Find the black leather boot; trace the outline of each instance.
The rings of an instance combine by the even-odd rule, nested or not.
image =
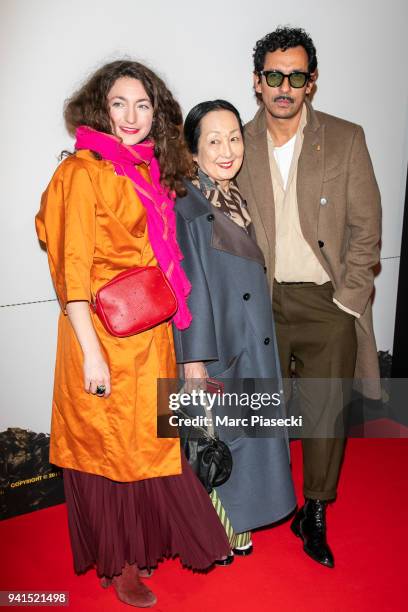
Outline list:
[[[304,551],[314,560],[330,568],[334,568],[334,558],[326,539],[326,502],[320,500],[306,499],[305,504],[296,514],[291,524],[291,529],[296,536],[302,538]]]

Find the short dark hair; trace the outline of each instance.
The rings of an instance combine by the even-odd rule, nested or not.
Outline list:
[[[232,104],[225,100],[218,99],[211,101],[205,101],[198,104],[190,110],[185,120],[184,127],[184,137],[188,148],[191,154],[195,155],[198,151],[198,143],[201,131],[200,126],[202,118],[210,112],[220,110],[227,110],[233,113],[236,117],[238,121],[241,134],[243,134],[243,124],[238,110]]]
[[[316,49],[312,40],[308,33],[303,28],[292,28],[280,26],[274,31],[266,35],[256,43],[253,54],[254,66],[254,73],[260,73],[264,68],[266,53],[273,52],[279,49],[285,50],[299,46],[303,46],[308,56],[308,72],[313,73],[317,67],[317,60]]]

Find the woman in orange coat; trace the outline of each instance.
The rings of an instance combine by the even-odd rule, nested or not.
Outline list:
[[[62,310],[59,321],[52,419],[50,461],[64,469],[64,481],[75,570],[81,573],[94,564],[104,586],[113,585],[119,598],[127,604],[146,607],[155,604],[155,596],[140,580],[140,567],[149,570],[163,557],[178,554],[185,565],[202,570],[229,550],[225,535],[204,489],[181,454],[178,439],[156,438],[157,378],[176,378],[172,330],[168,321],[131,337],[119,338],[109,334],[89,306],[98,289],[124,270],[137,266],[161,266],[177,296],[178,310],[172,322],[182,330],[192,320],[185,301],[190,287],[180,265],[181,256],[175,238],[173,195],[183,193],[182,174],[189,168],[179,133],[181,110],[161,79],[138,62],[118,61],[102,66],[66,104],[65,117],[69,131],[76,134],[76,152],[62,161],[43,196],[36,222],[38,237],[47,247],[50,271]]]

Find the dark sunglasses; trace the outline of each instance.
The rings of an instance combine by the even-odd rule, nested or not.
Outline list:
[[[275,70],[263,70],[258,74],[265,76],[266,81],[269,87],[278,87],[282,84],[285,77],[287,77],[289,81],[290,86],[294,88],[303,88],[306,84],[310,77],[310,73],[306,72],[294,71],[289,74],[285,74],[279,71]]]

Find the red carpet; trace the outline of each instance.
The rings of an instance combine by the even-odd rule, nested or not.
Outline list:
[[[336,567],[333,571],[317,565],[302,552],[300,541],[291,534],[288,522],[277,527],[257,532],[253,537],[255,550],[251,557],[236,559],[232,566],[214,570],[206,575],[199,575],[183,569],[177,560],[163,562],[149,583],[160,600],[153,610],[169,612],[206,612],[211,609],[218,612],[243,611],[309,612],[402,611],[408,608],[406,592],[408,539],[406,526],[408,501],[408,439],[376,440],[349,440],[339,492],[339,500],[328,511],[329,538],[336,557]],[[131,610],[116,600],[113,589],[106,591],[100,589],[93,570],[78,578],[73,574],[66,522],[66,511],[63,505],[0,522],[1,561],[0,590],[61,590],[70,592],[70,610],[88,612],[104,610]],[[301,447],[297,442],[292,445],[292,457],[298,495],[300,500]]]

